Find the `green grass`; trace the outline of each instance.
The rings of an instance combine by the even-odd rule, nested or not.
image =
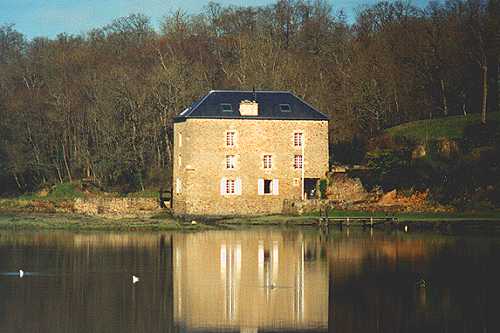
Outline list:
[[[0,229],[19,230],[72,230],[76,231],[83,230],[110,231],[114,230],[133,231],[196,231],[238,228],[252,226],[290,226],[311,225],[318,221],[319,213],[312,213],[301,216],[273,215],[268,216],[240,217],[219,220],[209,224],[199,222],[195,225],[177,219],[166,213],[144,218],[134,218],[112,219],[64,213],[0,213]],[[402,222],[443,222],[456,220],[500,222],[500,211],[481,212],[477,213],[470,212],[466,213],[400,213],[332,210],[328,213],[330,217],[397,217]]]
[[[158,198],[159,196],[159,192],[156,190],[144,190],[146,191],[132,192],[127,194],[127,197],[134,198]]]
[[[207,230],[215,227],[201,223],[193,225],[171,218],[158,218],[110,219],[72,214],[23,213],[19,214],[8,213],[0,214],[0,229],[19,230],[97,230],[108,231],[113,230],[136,231],[166,231],[171,230],[188,231]]]
[[[388,212],[375,212],[353,211],[333,211],[328,214],[333,217],[371,217],[369,216],[378,217],[382,217],[391,216],[398,217],[399,220],[404,221],[440,220],[457,219],[495,219],[500,221],[500,211],[474,212],[394,212],[396,213]]]
[[[424,142],[428,140],[434,140],[440,138],[459,139],[463,136],[464,128],[469,125],[480,122],[480,114],[470,114],[466,116],[451,116],[443,118],[439,118],[430,120],[423,120],[406,123],[387,129],[385,132],[394,137],[403,137],[415,140],[420,142]],[[486,116],[488,121],[500,122],[500,112],[499,112]]]
[[[77,198],[82,198],[86,196],[79,190],[77,185],[73,183],[61,183],[53,186],[47,195],[43,196],[36,193],[30,193],[19,196],[17,199],[22,200],[47,200],[51,201],[70,200]]]
[[[479,221],[488,220],[500,222],[500,211],[476,212],[431,213],[433,212],[420,213],[406,212],[379,212],[357,211],[329,210],[329,217],[396,217],[401,221],[407,222],[416,221],[427,221],[431,222],[457,220],[475,220]],[[219,221],[219,223],[226,224],[257,225],[292,225],[309,224],[318,220],[319,216],[319,212],[315,212],[299,216],[273,215],[267,216],[245,217],[236,217]]]

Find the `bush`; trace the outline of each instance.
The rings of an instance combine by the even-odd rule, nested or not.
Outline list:
[[[464,128],[463,141],[463,145],[468,151],[474,148],[482,146],[492,146],[500,144],[497,139],[500,137],[500,124],[497,122],[490,122],[486,124],[476,123],[468,125]]]
[[[331,146],[331,155],[332,163],[335,162],[345,164],[357,164],[362,162],[365,156],[366,150],[366,144],[360,139],[355,137],[350,141],[344,141],[336,143]]]
[[[61,183],[53,186],[48,195],[49,198],[54,199],[69,199],[80,198],[84,196],[82,192],[79,189],[76,184],[72,183]]]
[[[328,184],[326,179],[321,179],[319,182],[319,187],[320,197],[321,199],[325,199],[326,197],[326,193]]]
[[[367,166],[372,170],[370,175],[366,182],[369,187],[376,185],[380,185],[385,190],[389,190],[403,186],[408,183],[407,177],[405,177],[408,167],[410,158],[408,150],[378,150],[367,154]]]

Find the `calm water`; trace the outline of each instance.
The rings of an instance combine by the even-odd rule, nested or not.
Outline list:
[[[327,234],[311,229],[252,229],[243,231],[215,231],[196,233],[106,233],[20,232],[0,231],[0,332],[291,332],[500,332],[500,239],[492,237],[414,234],[336,230]],[[132,284],[132,273],[140,277],[138,284]],[[15,273],[21,268],[26,272],[22,279]],[[416,286],[420,278],[426,281],[426,287]]]

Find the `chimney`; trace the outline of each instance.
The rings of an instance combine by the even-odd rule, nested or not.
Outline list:
[[[240,103],[240,114],[243,116],[258,116],[258,104],[256,101],[242,100]]]

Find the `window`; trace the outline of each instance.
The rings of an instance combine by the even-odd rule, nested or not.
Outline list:
[[[232,131],[228,131],[227,133],[226,131],[226,146],[229,147],[234,147],[235,145],[235,140],[236,132]]]
[[[294,146],[297,147],[301,147],[303,144],[303,133],[301,132],[295,132],[294,135]]]
[[[182,158],[180,154],[178,156],[178,166],[181,167],[182,165]]]
[[[178,146],[181,147],[182,147],[182,133],[179,133],[178,136]]]
[[[294,158],[294,168],[297,169],[302,169],[303,165],[303,160],[302,155],[295,155]]]
[[[241,195],[241,178],[238,177],[234,178],[225,178],[225,177],[221,179],[220,186],[220,191],[221,195]]]
[[[233,179],[226,179],[226,188],[225,193],[228,194],[235,194],[235,180]]]
[[[226,103],[222,103],[221,106],[222,111],[225,112],[231,112],[233,111],[232,106],[231,104]]]
[[[283,112],[291,112],[291,108],[289,104],[280,104],[280,111]]]
[[[235,162],[236,160],[234,155],[226,155],[226,169],[235,169]]]
[[[272,192],[272,180],[266,179],[264,181],[264,194],[271,194]]]
[[[263,168],[266,169],[271,169],[272,167],[272,155],[264,155],[263,160]]]
[[[278,195],[279,193],[279,183],[278,179],[258,179],[258,194],[261,195]]]
[[[177,194],[181,193],[182,188],[181,185],[181,180],[182,179],[178,178],[176,180],[176,192]]]

